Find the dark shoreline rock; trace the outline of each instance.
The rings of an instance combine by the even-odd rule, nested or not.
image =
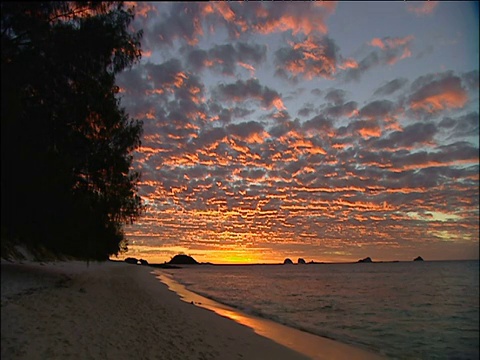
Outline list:
[[[420,256],[419,256],[414,259],[412,260],[415,261],[424,261],[424,259]]]
[[[127,263],[132,264],[136,264],[134,265],[138,264],[138,259],[137,259],[133,257],[127,257],[129,258],[125,258],[124,261]]]
[[[370,257],[366,257],[366,258],[359,260],[358,259],[358,263],[372,263],[372,259]]]

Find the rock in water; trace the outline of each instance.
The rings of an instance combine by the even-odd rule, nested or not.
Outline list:
[[[169,264],[182,264],[186,265],[193,264],[198,264],[198,262],[192,257],[188,255],[180,254],[179,255],[175,255],[169,262]]]
[[[138,259],[137,259],[133,257],[127,257],[129,258],[125,258],[124,261],[130,264],[138,264]]]

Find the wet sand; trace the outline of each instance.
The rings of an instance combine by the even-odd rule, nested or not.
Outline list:
[[[1,273],[1,359],[142,359],[292,359],[362,359],[367,353],[327,339],[316,337],[317,347],[323,353],[316,355],[305,351],[312,346],[277,329],[279,338],[293,339],[294,345],[273,340],[247,324],[242,325],[223,314],[180,300],[179,296],[158,280],[150,267],[116,262],[90,263],[71,261],[67,262],[37,263],[32,262],[10,263],[2,260]]]

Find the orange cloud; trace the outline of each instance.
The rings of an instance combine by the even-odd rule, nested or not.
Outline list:
[[[437,6],[438,5],[438,1],[433,1],[427,0],[429,1],[423,1],[420,5],[417,3],[414,4],[410,3],[407,4],[407,10],[410,12],[414,13],[418,16],[427,15],[432,13]]]
[[[410,42],[415,38],[411,35],[401,38],[384,38],[383,40],[379,38],[375,38],[370,41],[369,45],[380,48],[384,51],[388,51],[395,50],[401,51],[401,54],[396,53],[389,56],[385,61],[390,65],[394,65],[397,61],[411,56],[411,52],[409,46]]]
[[[342,64],[338,65],[339,68],[343,70],[346,69],[351,68],[355,69],[358,68],[358,63],[353,59],[350,58],[345,60],[344,61]]]
[[[440,92],[426,96],[418,100],[412,101],[409,106],[414,110],[424,110],[430,113],[434,113],[448,108],[460,108],[464,106],[468,99],[468,96],[465,90],[461,89],[450,89],[444,92]]]
[[[289,42],[290,48],[283,48],[278,51],[276,55],[277,59],[277,72],[283,73],[285,70],[295,75],[300,74],[308,80],[318,77],[332,78],[336,71],[337,53],[336,46],[332,40],[328,38],[318,38],[315,36],[309,36],[302,42],[295,43]]]
[[[301,15],[300,16],[292,14],[284,14],[278,18],[272,18],[262,23],[258,24],[254,27],[257,31],[261,33],[266,34],[272,33],[278,31],[286,31],[291,30],[294,36],[300,32],[301,32],[307,35],[313,31],[317,31],[324,34],[328,31],[325,23],[319,19],[321,21],[315,21],[307,16]]]
[[[299,4],[291,4],[286,2],[274,4],[262,2],[256,6],[251,8],[239,4],[220,1],[207,4],[202,7],[202,14],[207,15],[216,13],[225,21],[230,25],[229,29],[235,36],[239,36],[240,32],[244,32],[250,29],[259,33],[266,34],[279,31],[291,31],[294,35],[301,33],[308,35],[313,32],[327,33],[327,28],[325,18],[335,11],[336,2],[306,2]]]
[[[369,44],[372,46],[378,47],[382,49],[386,48],[385,47],[384,43],[383,42],[380,38],[374,38],[374,40],[373,38]]]
[[[254,76],[255,72],[255,68],[251,65],[246,63],[240,62],[238,62],[239,65],[250,71],[251,76]]]
[[[286,108],[281,98],[275,98],[272,102],[276,109],[280,111],[282,110],[286,110]]]
[[[215,10],[217,10],[227,22],[233,22],[236,18],[235,14],[232,10],[227,2],[225,2],[219,1],[212,4],[215,6]]]
[[[151,3],[147,2],[138,2],[132,1],[128,2],[128,1],[123,4],[125,4],[127,8],[135,7],[135,14],[144,18],[147,18],[150,12],[158,13],[158,10]]]

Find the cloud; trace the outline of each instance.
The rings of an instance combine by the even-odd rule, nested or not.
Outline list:
[[[266,86],[262,86],[257,79],[250,79],[246,81],[237,80],[237,82],[228,84],[219,84],[214,90],[214,92],[220,99],[228,101],[239,102],[251,99],[259,100],[264,107],[268,109],[274,107],[280,110],[286,109],[285,108],[280,94]]]
[[[479,83],[479,72],[478,70],[474,70],[467,73],[462,74],[462,80],[465,84],[468,89],[472,91],[476,91],[478,95]]]
[[[274,137],[279,138],[290,132],[298,132],[301,127],[300,121],[297,118],[296,120],[290,121],[284,121],[279,124],[274,126],[269,129],[269,133]]]
[[[378,52],[377,51],[371,52],[359,62],[357,68],[350,68],[344,71],[343,76],[346,81],[359,81],[361,77],[365,72],[369,70],[375,66],[382,64],[382,60]]]
[[[358,68],[359,65],[356,60],[355,60],[351,58],[347,58],[349,59],[344,59],[338,64],[338,68],[343,69],[341,70],[350,69],[354,69]]]
[[[243,33],[249,30],[255,33],[268,34],[275,32],[291,31],[293,35],[300,33],[307,35],[314,32],[325,34],[327,31],[326,20],[330,14],[334,12],[336,6],[336,2],[306,2],[296,3],[284,2],[278,3],[258,2],[245,4],[238,2],[210,2],[205,7],[204,12],[217,16],[222,19],[231,36],[238,37]]]
[[[353,101],[349,101],[349,102],[339,105],[329,106],[325,108],[321,111],[322,113],[323,114],[334,119],[338,119],[345,116],[347,117],[351,117],[355,115],[358,115],[358,109],[357,111],[358,106],[357,102]]]
[[[180,60],[174,58],[160,64],[148,63],[143,66],[147,72],[147,79],[152,81],[152,83],[155,89],[159,89],[159,91],[164,91],[165,88],[171,90],[176,87],[177,88],[181,87],[187,77],[187,75],[183,70]]]
[[[467,164],[478,164],[479,154],[478,149],[467,142],[461,141],[455,143],[438,147],[438,151],[434,152],[423,151],[404,154],[396,153],[392,158],[393,167],[397,169],[416,169],[432,167],[446,167],[454,165]]]
[[[436,113],[448,109],[460,108],[464,106],[468,99],[467,93],[462,84],[461,78],[455,75],[451,72],[445,72],[445,73],[423,76],[414,81],[411,86],[412,92],[408,100],[408,104],[414,112]]]
[[[150,3],[138,3],[136,7],[138,14],[134,22],[135,29],[144,29],[143,46],[145,50],[150,51],[166,46],[173,46],[176,40],[192,46],[197,44],[205,34],[206,29],[213,33],[223,28],[227,29],[231,39],[238,38],[246,33],[255,33],[266,34],[289,31],[294,35],[316,33],[323,34],[327,33],[326,19],[335,11],[336,2],[304,2],[295,4],[286,2],[278,3],[252,3],[244,4],[240,2],[211,2],[155,3]]]
[[[210,101],[209,100],[208,105],[209,112],[211,116],[211,121],[218,121],[224,124],[229,123],[235,119],[242,119],[255,112],[255,110],[236,106],[230,108],[226,108],[217,103],[218,102]]]
[[[303,107],[298,110],[298,115],[304,117],[306,117],[310,115],[314,110],[313,104],[309,103],[305,103]]]
[[[350,240],[365,247],[371,245],[389,247],[424,239],[436,241],[428,232],[451,231],[478,239],[478,117],[478,70],[457,74],[450,72],[432,74],[409,80],[394,73],[376,84],[367,81],[365,86],[341,86],[341,80],[357,80],[383,66],[395,64],[404,70],[414,40],[412,36],[371,38],[363,46],[363,57],[343,58],[335,42],[327,34],[326,20],[335,7],[331,2],[278,3],[259,2],[208,2],[204,3],[147,3],[134,21],[146,25],[143,46],[153,47],[152,55],[117,78],[122,104],[131,115],[145,120],[142,147],[134,153],[134,166],[142,172],[141,196],[147,200],[148,214],[134,230],[126,232],[131,238],[151,243],[153,237],[187,249],[209,249],[213,246],[259,246],[268,238],[269,248],[288,241],[289,252],[293,243],[309,248],[352,250]],[[432,211],[458,215],[455,221],[436,222]],[[281,92],[279,79],[266,79],[273,73],[301,86],[291,86]]]
[[[177,2],[167,4],[163,3],[155,4],[156,10],[150,9],[159,13],[154,16],[155,21],[149,22],[149,26],[143,26],[144,33],[142,45],[145,45],[148,50],[153,50],[166,45],[173,46],[175,41],[178,40],[185,42],[191,45],[196,45],[203,34],[203,4],[199,3]]]
[[[335,105],[340,105],[344,103],[346,98],[346,91],[342,89],[332,89],[334,90],[330,90],[324,97],[327,101],[331,102]]]
[[[388,100],[378,100],[370,103],[365,106],[360,110],[358,114],[360,118],[374,119],[383,120],[390,118],[395,107],[394,103]]]
[[[429,0],[427,1],[413,2],[415,3],[409,2],[407,4],[407,11],[411,12],[419,16],[427,15],[432,14],[435,9],[438,5],[439,1]]]
[[[309,36],[302,42],[290,43],[290,47],[285,47],[278,49],[275,53],[276,75],[297,83],[300,77],[309,80],[320,77],[331,79],[336,71],[338,56],[338,49],[333,40],[327,37],[320,38],[313,36]]]
[[[411,35],[401,38],[394,38],[386,37],[382,39],[378,38],[374,38],[369,45],[378,47],[382,50],[384,55],[384,59],[387,64],[392,65],[396,63],[397,61],[411,56],[410,45],[411,41],[415,38]]]
[[[186,63],[192,70],[198,72],[206,68],[217,69],[224,75],[234,75],[239,65],[254,74],[255,69],[252,65],[257,65],[262,63],[266,58],[266,45],[251,44],[239,42],[234,44],[216,45],[208,50],[194,49],[189,51],[186,57]]]
[[[208,128],[202,130],[194,141],[198,148],[213,148],[218,145],[218,143],[227,137],[227,133],[224,127],[216,127],[208,129]]]
[[[387,149],[406,149],[410,150],[420,146],[432,146],[436,145],[434,138],[437,132],[437,127],[432,123],[426,123],[420,122],[405,127],[402,131],[395,131],[383,138],[375,140],[372,145],[376,148]]]
[[[355,135],[358,133],[361,137],[367,139],[371,137],[380,137],[382,134],[382,128],[376,120],[359,120],[350,123],[347,127],[347,133]]]
[[[232,124],[227,127],[227,131],[233,136],[249,143],[263,143],[264,139],[268,135],[264,130],[263,126],[259,123],[254,121],[248,121],[250,122],[245,122],[238,124]]]
[[[358,63],[358,66],[346,69],[342,75],[346,81],[353,81],[351,80],[359,81],[362,75],[376,66],[392,65],[401,60],[411,56],[411,51],[410,49],[411,43],[415,38],[411,35],[402,38],[398,37],[392,38],[391,37],[377,38],[372,39],[367,45],[380,49],[371,52]]]
[[[304,131],[309,132],[313,132],[323,134],[330,136],[334,135],[334,130],[333,126],[332,121],[325,117],[321,115],[318,115],[307,121],[303,123],[302,127]]]
[[[405,86],[408,81],[406,78],[399,78],[390,81],[375,90],[373,95],[376,96],[385,96],[390,95],[399,90],[404,86]]]
[[[479,116],[478,112],[472,112],[465,115],[456,118],[446,117],[439,123],[439,128],[445,129],[448,139],[457,138],[474,137],[478,137],[479,133]]]

